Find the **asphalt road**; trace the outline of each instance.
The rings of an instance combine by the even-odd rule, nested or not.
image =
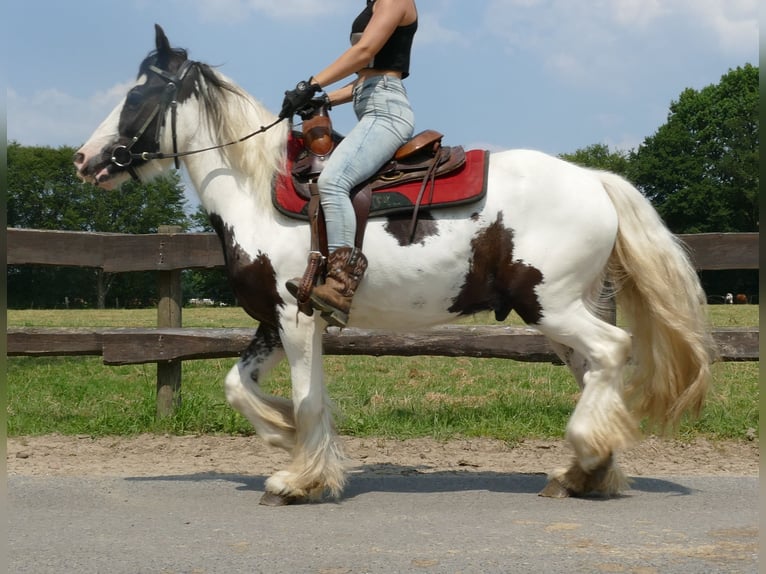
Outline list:
[[[546,480],[541,474],[445,473],[384,476],[364,472],[354,475],[342,502],[275,508],[258,506],[264,477],[208,474],[138,478],[9,477],[9,573],[193,574],[242,573],[296,574],[419,573],[577,573],[624,572],[637,574],[757,572],[758,524],[758,477],[663,477],[635,479],[632,490],[619,498],[550,500],[536,496]]]

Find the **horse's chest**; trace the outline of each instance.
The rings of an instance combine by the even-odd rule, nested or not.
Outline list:
[[[210,220],[220,239],[222,244],[227,272],[230,284],[238,302],[249,315],[261,322],[276,326],[278,322],[277,307],[283,303],[277,291],[276,272],[269,257],[264,253],[258,252],[252,256],[238,244],[230,227],[224,224],[219,216],[211,215]]]

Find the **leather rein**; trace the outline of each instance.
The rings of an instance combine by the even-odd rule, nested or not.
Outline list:
[[[141,181],[133,165],[134,160],[150,161],[156,159],[166,159],[173,158],[176,170],[180,168],[179,158],[195,154],[218,149],[241,143],[274,127],[285,118],[279,118],[267,126],[262,126],[257,130],[239,139],[210,147],[182,152],[178,152],[177,141],[177,97],[179,86],[189,71],[196,63],[186,59],[175,75],[152,65],[148,69],[167,81],[162,99],[156,105],[154,109],[137,133],[127,145],[116,145],[111,152],[110,162],[118,167],[126,169],[134,180]],[[163,119],[157,122],[154,139],[157,148],[159,148],[160,133],[165,124],[164,117],[169,107],[171,111],[171,124],[173,148],[173,154],[168,154],[161,152],[131,152],[132,148],[144,134],[153,121],[159,116]]]

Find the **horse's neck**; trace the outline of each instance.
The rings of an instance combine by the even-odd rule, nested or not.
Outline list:
[[[279,146],[284,146],[285,126],[280,123],[268,133],[257,135],[245,142],[188,156],[184,160],[193,185],[206,212],[219,214],[225,221],[236,221],[246,216],[251,220],[274,219],[275,211],[271,202],[271,187],[280,156]],[[197,115],[196,131],[186,144],[188,149],[203,149],[224,144],[246,135],[249,131],[225,142],[226,136],[211,132],[206,121],[201,121]],[[254,129],[250,123],[238,122],[246,130]]]
[[[227,165],[219,151],[204,152],[205,157],[196,157],[187,159],[185,163],[193,186],[205,211],[210,214],[216,213],[226,220],[231,219],[238,212],[251,212],[261,217],[268,214],[261,200],[263,194],[251,177]]]

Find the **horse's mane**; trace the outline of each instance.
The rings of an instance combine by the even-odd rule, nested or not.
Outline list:
[[[197,93],[206,112],[209,129],[215,134],[220,143],[234,142],[275,121],[277,117],[267,110],[262,104],[240,87],[207,64],[195,63],[201,80],[197,82]],[[238,169],[248,176],[255,179],[255,189],[270,188],[274,173],[285,168],[285,146],[288,124],[284,122],[275,126],[264,133],[253,136],[243,142],[228,146],[222,150],[232,168]]]

